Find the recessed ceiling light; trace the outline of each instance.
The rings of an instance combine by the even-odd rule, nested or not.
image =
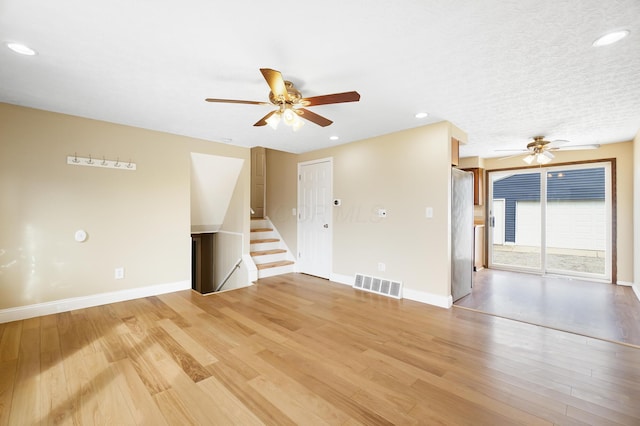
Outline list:
[[[32,56],[36,54],[35,50],[32,49],[25,45],[18,43],[9,42],[7,45],[8,48],[15,52],[23,55]]]
[[[415,117],[419,119],[424,118],[426,118],[428,115],[428,113],[424,112],[420,112],[415,114]]]
[[[329,139],[333,141],[339,140],[339,137],[337,136],[331,136]]]
[[[625,29],[626,30],[617,30],[603,35],[598,38],[593,42],[593,47],[597,47],[609,45],[619,41],[629,35],[630,31]]]

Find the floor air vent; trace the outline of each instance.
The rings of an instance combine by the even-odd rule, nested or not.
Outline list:
[[[394,281],[360,274],[356,274],[353,288],[362,290],[395,298],[400,299],[402,298],[402,282]]]

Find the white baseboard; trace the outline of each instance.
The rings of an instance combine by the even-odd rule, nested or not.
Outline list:
[[[329,279],[330,281],[350,286],[353,286],[354,281],[354,277],[352,276],[339,274],[331,273]]]
[[[0,310],[0,323],[3,323],[64,312],[112,303],[152,296],[183,290],[191,289],[191,284],[189,280],[178,282],[148,286],[118,291],[65,299],[5,309]]]
[[[403,290],[403,298],[448,309],[452,307],[453,301],[451,296],[442,296],[436,295],[426,292],[409,289],[405,287]]]
[[[633,290],[635,294],[639,301],[640,301],[640,284],[634,284],[632,287]]]
[[[623,286],[627,286],[632,287],[634,284],[631,282],[621,281],[617,281],[617,285]]]

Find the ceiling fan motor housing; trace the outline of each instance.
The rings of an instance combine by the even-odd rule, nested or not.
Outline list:
[[[271,103],[278,106],[284,103],[292,105],[298,104],[302,96],[300,91],[294,86],[292,82],[288,81],[284,81],[286,90],[287,90],[288,99],[280,99],[275,96],[271,90],[269,93],[269,99]]]
[[[528,144],[527,147],[528,150],[536,154],[538,154],[544,151],[546,146],[551,142],[544,140],[544,136],[536,136],[533,141]]]

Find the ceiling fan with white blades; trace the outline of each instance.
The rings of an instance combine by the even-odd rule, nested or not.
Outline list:
[[[269,102],[239,100],[206,98],[206,102],[260,105],[273,105],[278,107],[267,114],[254,124],[254,126],[263,126],[268,124],[275,129],[281,120],[296,131],[305,123],[301,118],[308,120],[320,126],[325,127],[331,125],[332,121],[307,109],[307,107],[322,105],[359,101],[361,95],[354,91],[304,98],[298,89],[289,81],[284,80],[280,71],[262,67],[260,70],[271,90],[269,94]]]
[[[504,159],[525,155],[523,159],[527,164],[532,164],[534,161],[541,165],[547,164],[555,158],[552,151],[569,150],[575,150],[596,149],[600,147],[600,144],[569,145],[564,145],[570,142],[566,140],[560,140],[548,141],[544,139],[544,136],[535,136],[532,141],[528,143],[525,149],[509,149],[495,150],[498,151],[519,151],[520,153],[501,158]]]

